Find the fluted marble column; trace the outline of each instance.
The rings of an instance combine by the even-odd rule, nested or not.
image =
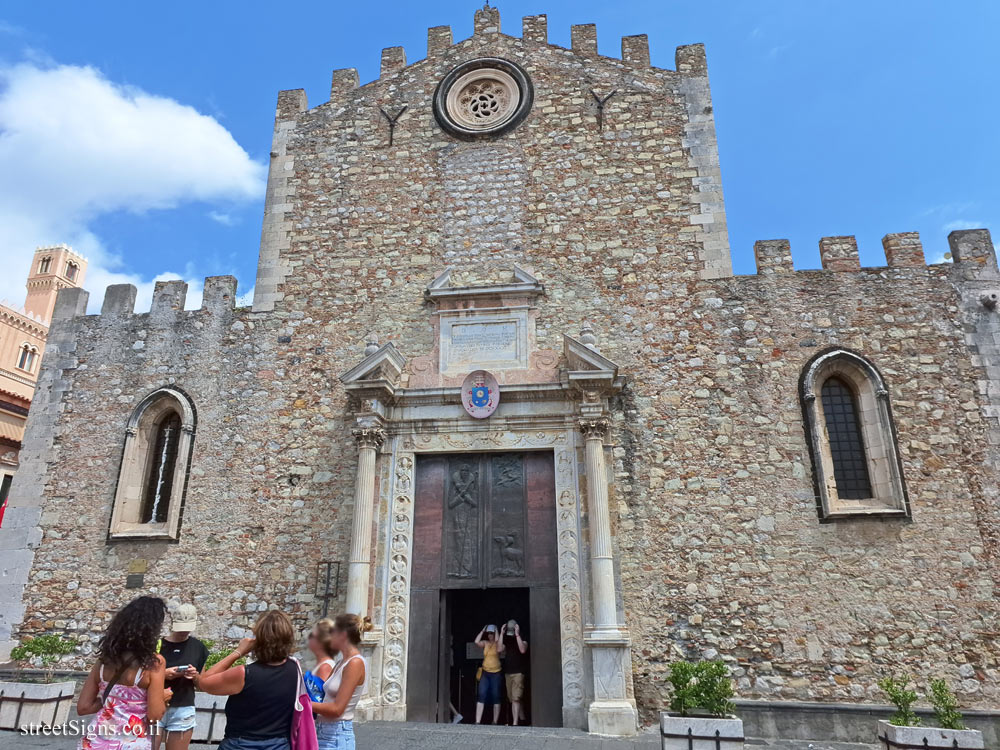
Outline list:
[[[606,418],[599,416],[586,416],[578,422],[585,441],[585,452],[594,626],[585,639],[592,657],[594,684],[594,698],[588,709],[588,728],[593,733],[612,736],[629,736],[636,734],[638,716],[634,705],[628,694],[630,660],[628,632],[618,619],[612,539],[611,535],[607,472],[604,450],[604,438],[610,426]]]
[[[581,419],[579,426],[585,438],[585,449],[592,586],[595,625],[597,629],[614,629],[618,627],[609,507],[607,472],[604,453],[604,438],[609,426],[606,419]]]
[[[374,507],[376,453],[385,438],[385,431],[378,427],[364,427],[352,431],[358,443],[358,465],[355,490],[355,501],[348,574],[346,612],[365,616],[368,605],[368,591],[372,559],[372,530]]]

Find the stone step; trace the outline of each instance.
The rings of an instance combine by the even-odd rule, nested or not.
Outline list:
[[[357,750],[616,750],[660,750],[660,737],[652,728],[634,738],[622,739],[600,738],[575,729],[550,728],[427,724],[423,723],[369,722],[356,724]],[[879,750],[877,745],[814,742],[799,740],[760,740],[748,739],[747,750]],[[25,737],[16,732],[0,731],[0,750],[23,750],[27,749],[72,750],[77,746],[77,738],[55,737]],[[208,750],[218,745],[191,744],[191,749]]]

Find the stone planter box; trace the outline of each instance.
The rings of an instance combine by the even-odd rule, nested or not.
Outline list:
[[[19,729],[24,726],[50,726],[56,724],[64,724],[68,721],[70,709],[74,702],[76,682],[71,681],[51,683],[0,682],[0,729]]]
[[[742,720],[736,717],[717,718],[703,717],[683,717],[661,712],[660,717],[662,750],[744,750],[744,736]]]
[[[192,738],[193,742],[218,742],[222,740],[226,726],[225,707],[229,696],[215,696],[200,692],[195,692],[196,724]]]
[[[888,745],[889,750],[905,750],[912,748],[919,750],[952,750],[956,748],[978,750],[985,748],[982,732],[975,730],[956,730],[928,727],[909,727],[893,725],[881,719],[878,723],[878,739],[883,746]]]

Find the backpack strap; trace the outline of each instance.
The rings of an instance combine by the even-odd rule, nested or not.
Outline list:
[[[123,666],[116,671],[109,682],[107,684],[101,699],[101,705],[103,706],[106,702],[109,695],[114,686],[118,684],[118,683],[127,668]],[[103,663],[101,669],[101,673],[103,676]]]

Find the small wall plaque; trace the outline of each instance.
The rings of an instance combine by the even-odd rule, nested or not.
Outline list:
[[[128,574],[126,578],[125,589],[138,589],[143,587],[144,583],[144,574],[140,573],[135,573],[131,574]]]

